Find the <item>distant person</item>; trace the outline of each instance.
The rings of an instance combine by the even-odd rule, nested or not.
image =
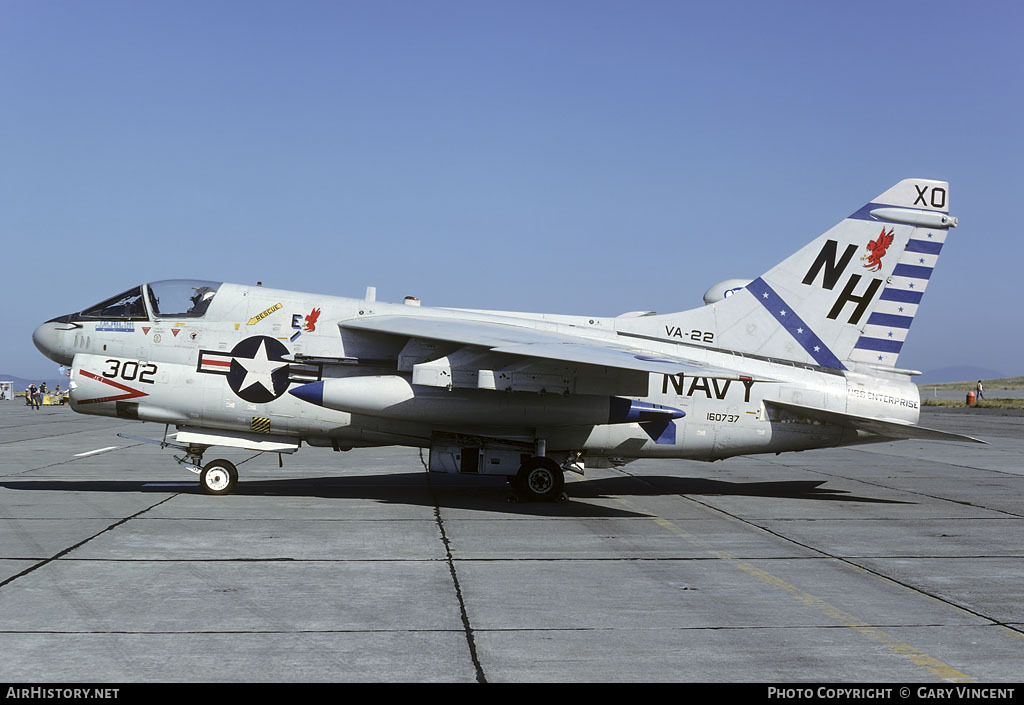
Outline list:
[[[40,400],[38,392],[38,389],[34,383],[30,385],[28,390],[31,404],[34,410],[39,410]]]
[[[981,380],[978,380],[976,387],[977,395],[977,399],[984,399],[983,390],[983,385]]]
[[[32,403],[30,389],[26,387],[24,397],[25,395],[25,401],[26,405],[31,406]]]

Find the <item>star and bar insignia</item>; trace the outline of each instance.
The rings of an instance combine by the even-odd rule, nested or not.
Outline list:
[[[287,390],[289,383],[289,363],[283,358],[290,353],[282,342],[267,336],[252,336],[241,341],[229,352],[200,350],[196,372],[225,375],[232,391],[241,398],[252,403],[265,403],[277,399]]]

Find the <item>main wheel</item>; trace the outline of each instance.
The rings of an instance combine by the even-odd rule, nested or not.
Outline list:
[[[233,491],[237,483],[238,477],[237,469],[230,461],[219,459],[210,462],[204,466],[200,475],[200,485],[203,491],[208,494],[219,495],[229,494]]]
[[[536,501],[554,501],[560,498],[564,487],[564,475],[558,464],[548,458],[534,457],[522,464],[518,472],[514,484],[515,488],[528,499]]]

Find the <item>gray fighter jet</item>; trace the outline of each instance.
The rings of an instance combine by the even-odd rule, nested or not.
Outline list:
[[[522,498],[551,501],[562,496],[565,472],[618,464],[643,457],[713,460],[744,454],[790,451],[911,438],[965,441],[976,440],[918,426],[920,398],[910,371],[895,367],[948,232],[957,222],[948,213],[948,184],[939,180],[904,179],[755,280],[729,280],[708,289],[703,307],[677,313],[633,312],[616,317],[576,316],[425,307],[412,298],[397,304],[377,301],[372,287],[361,300],[210,281],[172,280],[139,285],[86,309],[47,321],[33,333],[34,344],[48,357],[72,368],[70,402],[74,411],[167,424],[161,445],[185,451],[178,461],[200,475],[200,486],[210,494],[230,493],[237,483],[237,467],[222,458],[203,463],[204,452],[216,446],[289,454],[305,445],[345,450],[361,446],[402,445],[429,449],[430,471],[505,475]]]

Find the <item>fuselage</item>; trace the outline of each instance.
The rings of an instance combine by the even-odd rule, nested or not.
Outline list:
[[[909,424],[918,422],[920,396],[906,375],[853,365],[844,370],[715,348],[714,333],[692,328],[685,314],[616,318],[432,308],[212,282],[201,305],[187,313],[159,302],[159,293],[183,282],[160,282],[139,287],[140,295],[41,324],[32,338],[46,356],[72,368],[70,401],[74,411],[198,428],[289,438],[317,446],[405,445],[427,447],[439,433],[528,441],[543,438],[549,453],[583,452],[589,457],[671,457],[709,460],[744,454],[824,447],[882,439],[839,426],[781,413],[765,405],[766,400]],[[507,383],[489,382],[467,351],[447,345],[344,330],[344,322],[383,316],[416,316],[493,323],[566,335],[651,356],[677,355],[714,367],[741,368],[750,376],[742,379],[648,373],[625,375],[589,366],[585,373],[558,361],[525,369],[504,358]],[[610,397],[676,410],[665,423],[607,417]],[[296,391],[316,382],[321,393],[315,404]],[[435,359],[448,383],[425,382]]]

